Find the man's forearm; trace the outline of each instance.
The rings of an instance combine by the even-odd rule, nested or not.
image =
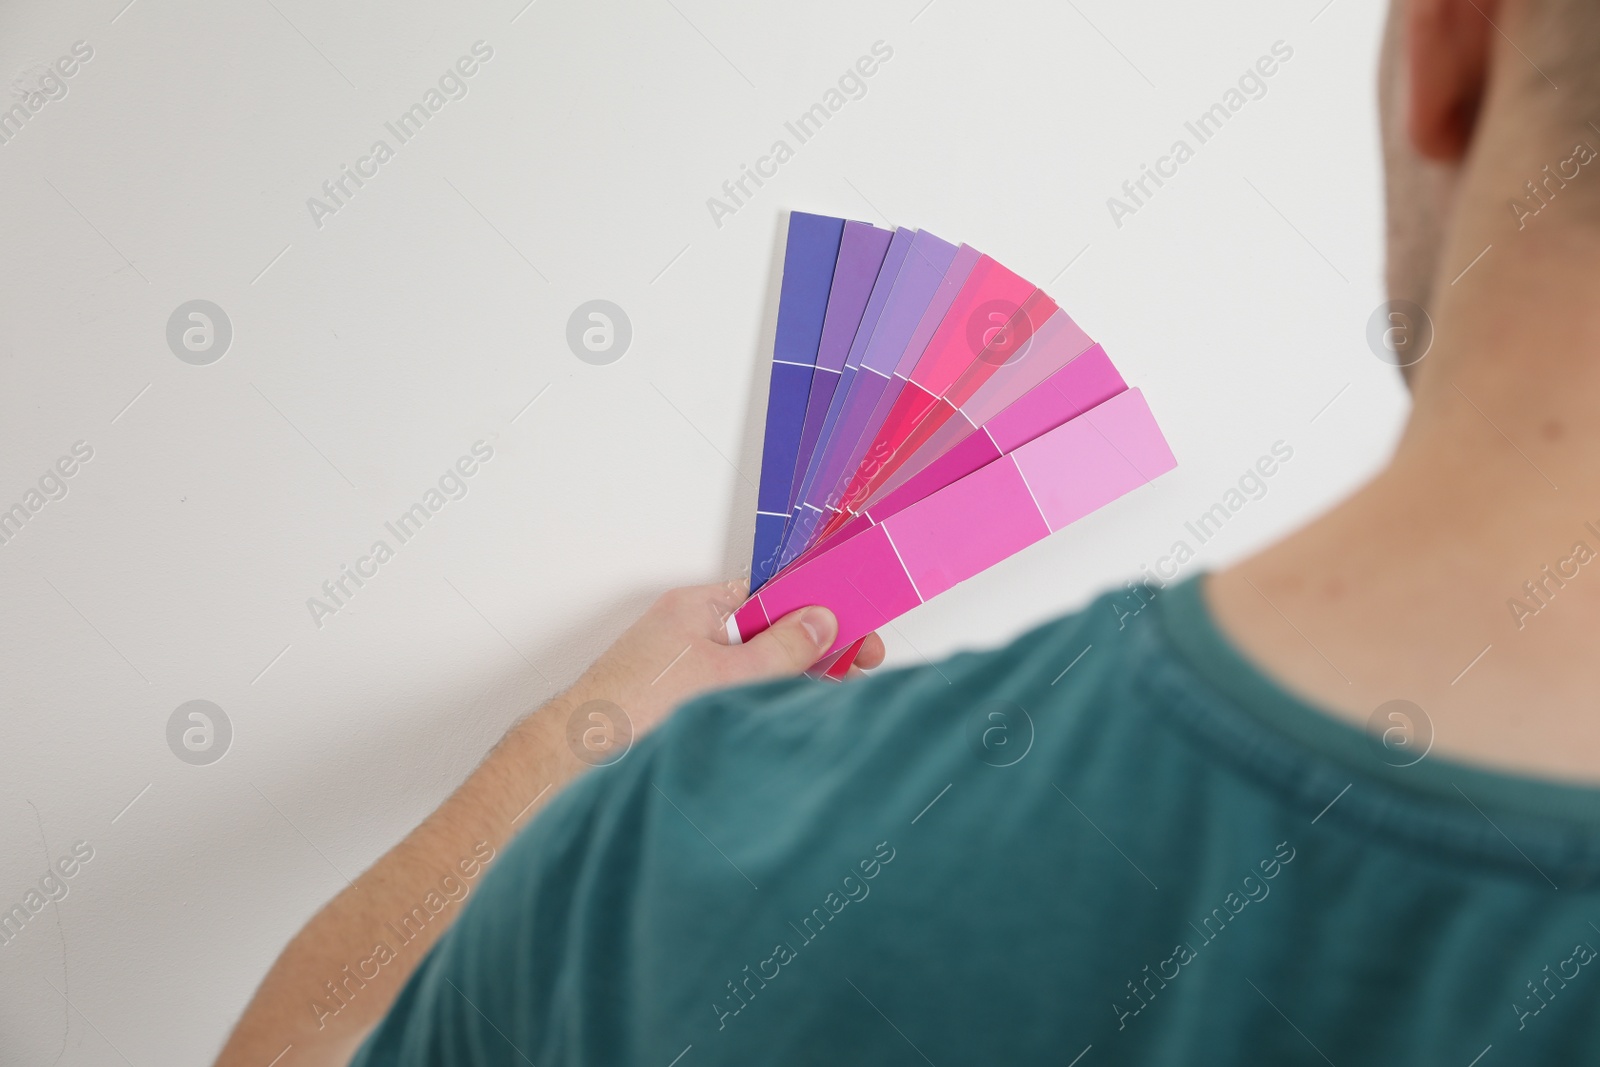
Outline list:
[[[383,1016],[426,951],[454,920],[485,862],[567,782],[589,766],[569,743],[569,718],[579,736],[571,739],[601,760],[621,758],[610,746],[632,744],[686,699],[715,687],[795,674],[811,665],[833,641],[838,627],[830,611],[812,608],[790,614],[750,641],[733,648],[725,643],[724,621],[743,598],[742,585],[683,588],[664,595],[567,691],[519,723],[455,792],[417,828],[319,912],[283,951],[255,994],[217,1061],[218,1067],[270,1067],[288,1047],[294,1051],[283,1067],[343,1067],[373,1024]],[[883,659],[883,644],[873,636],[856,663],[872,667]],[[597,715],[622,729],[596,732]]]
[[[473,885],[513,833],[586,765],[575,757],[564,741],[565,721],[578,698],[568,693],[545,705],[514,727],[464,783],[425,821],[326,905],[285,949],[263,981],[218,1059],[218,1067],[264,1067],[292,1045],[294,1067],[345,1064],[369,1029],[381,1018],[425,953],[454,920]]]

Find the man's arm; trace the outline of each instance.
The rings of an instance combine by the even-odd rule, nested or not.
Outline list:
[[[723,630],[724,619],[742,600],[742,587],[704,586],[675,590],[663,596],[571,688],[519,722],[447,800],[418,827],[323,908],[286,947],[264,979],[219,1056],[217,1067],[264,1067],[290,1049],[283,1067],[345,1065],[371,1027],[383,1016],[422,957],[455,918],[464,889],[450,901],[440,895],[441,882],[462,887],[485,855],[492,855],[567,782],[589,766],[568,743],[569,722],[578,711],[577,733],[596,728],[622,708],[635,737],[649,730],[681,702],[712,688],[798,673],[810,666],[833,641],[838,624],[827,609],[810,608],[791,614],[744,645],[728,646]],[[378,943],[396,940],[384,927],[400,923],[430,895],[445,906],[416,926],[418,933],[381,966],[364,967]],[[883,644],[874,636],[857,659],[859,666],[874,666],[883,659]],[[580,709],[593,700],[605,719],[591,721]]]

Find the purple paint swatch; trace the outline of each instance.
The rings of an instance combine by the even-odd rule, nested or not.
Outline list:
[[[892,232],[864,223],[852,221],[845,224],[836,266],[798,449],[799,458],[790,491],[789,506],[792,511],[804,481],[809,459],[817,444],[834,394],[842,376],[845,363],[893,236]]]
[[[820,432],[806,463],[806,471],[783,535],[779,566],[787,558],[790,541],[796,537],[796,528],[802,517],[815,518],[815,509],[807,510],[802,503],[818,471],[867,348],[881,318],[916,235],[914,230],[899,228],[894,233],[849,350]],[[808,540],[811,527],[806,525],[806,536],[801,540]]]
[[[924,230],[916,235],[863,356],[859,373],[854,377],[815,477],[797,503],[806,511],[796,518],[779,558],[780,567],[804,550],[815,527],[809,519],[823,515],[850,469],[846,466],[863,434],[879,400],[957,254],[958,247]]]

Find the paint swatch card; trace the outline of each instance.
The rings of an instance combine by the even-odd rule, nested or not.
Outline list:
[[[822,603],[838,615],[841,631],[816,671],[840,677],[872,630],[1175,467],[1176,462],[1140,390],[1129,388],[1102,349],[1040,288],[969,245],[955,245],[926,231],[888,230],[839,218],[796,212],[789,219],[769,387],[749,600],[729,619],[729,639],[745,641],[791,610]]]

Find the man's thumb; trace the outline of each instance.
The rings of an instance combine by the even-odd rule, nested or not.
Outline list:
[[[838,633],[838,623],[832,611],[822,606],[811,606],[786,615],[749,641],[738,651],[752,678],[776,677],[800,673],[813,665],[833,643]]]

